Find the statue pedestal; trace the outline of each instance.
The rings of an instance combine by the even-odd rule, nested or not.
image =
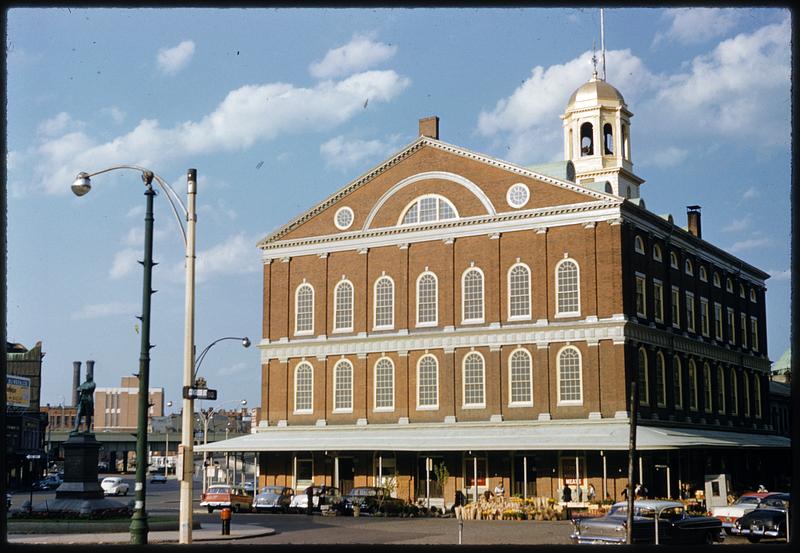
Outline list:
[[[103,491],[98,481],[98,464],[100,444],[93,433],[71,433],[69,439],[63,444],[64,452],[64,480],[56,492],[56,499],[100,499],[104,497]]]

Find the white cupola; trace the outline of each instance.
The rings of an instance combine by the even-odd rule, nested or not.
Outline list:
[[[575,170],[575,179],[578,184],[587,185],[591,183],[609,183],[600,190],[634,200],[640,196],[639,187],[645,181],[633,173],[630,140],[630,118],[634,115],[628,110],[621,92],[597,76],[596,69],[590,80],[577,89],[570,97],[565,112],[561,117],[563,121],[565,158],[573,163]],[[599,189],[596,184],[592,188]]]

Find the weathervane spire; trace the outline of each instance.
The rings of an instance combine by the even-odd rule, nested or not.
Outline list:
[[[593,55],[591,59],[593,66],[593,73],[592,78],[595,79],[598,77],[597,68],[597,63],[596,48],[596,44],[593,40]]]

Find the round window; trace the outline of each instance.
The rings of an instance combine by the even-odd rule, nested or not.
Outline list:
[[[335,215],[335,224],[338,229],[344,230],[350,227],[353,221],[354,216],[351,208],[347,207],[343,207],[338,210]]]
[[[520,208],[527,204],[530,195],[528,187],[524,184],[518,183],[510,187],[507,194],[507,200],[509,205],[514,208]]]

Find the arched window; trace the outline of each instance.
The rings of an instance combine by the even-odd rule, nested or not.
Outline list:
[[[484,359],[478,352],[473,352],[465,356],[463,363],[463,403],[464,407],[485,407],[485,382]]]
[[[662,261],[662,251],[661,247],[657,244],[653,244],[653,251],[652,256],[655,261]]]
[[[376,411],[390,411],[394,410],[394,363],[388,358],[384,357],[377,361],[374,368],[374,403]]]
[[[685,273],[688,275],[693,275],[693,266],[691,260],[687,259],[686,258],[685,265]]]
[[[743,375],[743,389],[744,395],[743,399],[744,407],[744,416],[749,418],[751,414],[750,406],[751,402],[750,393],[750,376],[746,371]]]
[[[656,358],[656,371],[655,375],[656,395],[656,402],[657,406],[662,407],[666,405],[666,374],[665,361],[662,353],[657,351]]]
[[[717,366],[717,380],[718,410],[719,413],[724,414],[726,410],[725,383],[725,379],[724,370],[721,366]]]
[[[700,265],[699,270],[699,277],[701,281],[706,282],[707,282],[708,278],[707,275],[707,271],[705,267]]]
[[[392,328],[394,325],[394,284],[392,279],[387,276],[382,276],[375,282],[374,289],[374,328],[381,329]]]
[[[640,405],[649,405],[650,400],[649,395],[648,366],[646,350],[643,348],[639,348],[638,353],[638,374],[639,396],[639,401]]]
[[[612,125],[608,123],[603,125],[604,143],[604,155],[613,155],[614,151],[613,136],[612,129]]]
[[[729,278],[727,278],[726,281],[726,291],[730,293],[733,293],[734,289],[732,280]]]
[[[511,354],[509,360],[509,391],[510,405],[515,406],[530,406],[533,404],[532,393],[532,366],[530,353],[524,349],[518,349]]]
[[[688,365],[689,393],[689,409],[693,411],[698,411],[698,387],[696,366],[694,360],[689,360]]]
[[[334,401],[333,412],[352,412],[353,404],[353,366],[348,360],[341,360],[334,366]]]
[[[756,418],[762,418],[761,388],[761,383],[758,375],[754,375],[754,388],[755,414]]]
[[[438,409],[438,360],[432,355],[425,355],[419,361],[417,367],[417,409]]]
[[[708,363],[704,363],[703,368],[704,394],[705,405],[704,406],[704,411],[708,413],[712,412],[713,408],[713,401],[712,380],[711,371],[710,367]]]
[[[295,334],[313,334],[314,310],[314,291],[312,286],[307,283],[303,283],[296,289],[295,300]]]
[[[593,127],[591,123],[585,122],[580,126],[581,146],[581,156],[589,156],[594,155],[593,140]]]
[[[436,275],[431,272],[424,272],[417,278],[417,326],[436,326],[438,322],[438,283]]]
[[[353,331],[353,284],[346,280],[342,280],[336,286],[334,293],[334,303],[335,307],[334,322],[334,331]]]
[[[556,315],[580,315],[579,276],[579,269],[578,265],[574,260],[568,259],[564,259],[556,266],[556,300],[557,304]]]
[[[483,278],[483,274],[481,270],[477,268],[470,268],[465,271],[462,276],[462,309],[463,323],[474,322],[483,322],[484,318]]]
[[[731,414],[738,415],[738,380],[737,371],[732,367],[730,371],[731,397]]]
[[[637,253],[644,254],[645,252],[644,242],[640,235],[636,235],[634,241],[634,248]]]
[[[721,282],[719,274],[715,271],[713,274],[713,285],[718,288],[721,287]]]
[[[673,383],[674,403],[675,409],[683,409],[683,389],[682,366],[680,359],[676,354],[673,358]]]
[[[309,363],[302,362],[295,369],[295,403],[294,414],[312,413],[313,408],[313,368]]]
[[[746,297],[745,288],[740,282],[739,287],[739,294],[740,298],[744,298]]]
[[[531,296],[530,271],[526,264],[518,263],[511,267],[508,274],[509,319],[528,319],[531,315]]]
[[[582,403],[582,369],[581,356],[578,349],[571,346],[567,346],[560,351],[558,355],[557,369],[558,391],[558,404],[577,405]]]
[[[674,252],[670,252],[670,264],[672,268],[677,269],[679,268],[679,263],[677,254]]]
[[[750,292],[750,301],[754,303],[758,302],[757,301],[757,298],[755,289],[751,289]]]
[[[447,199],[439,195],[426,195],[418,198],[407,207],[403,213],[399,224],[406,225],[452,219],[458,218],[458,214],[453,204]]]

